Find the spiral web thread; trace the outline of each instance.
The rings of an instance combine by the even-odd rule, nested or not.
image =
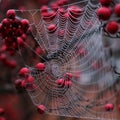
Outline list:
[[[63,7],[70,16],[67,18],[57,10],[53,15],[45,18],[42,17],[40,10],[17,11],[18,15],[22,18],[28,18],[31,24],[33,38],[34,37],[35,44],[36,44],[45,51],[45,55],[37,55],[40,61],[44,61],[46,68],[44,72],[42,72],[35,70],[34,65],[29,67],[31,71],[31,75],[35,78],[34,84],[35,88],[31,89],[27,89],[29,95],[35,106],[42,104],[47,108],[46,112],[49,114],[53,114],[55,115],[73,117],[95,119],[103,120],[105,119],[109,120],[110,119],[117,119],[115,111],[117,110],[116,106],[112,112],[108,112],[104,110],[104,105],[108,102],[115,104],[115,91],[113,87],[111,87],[115,84],[115,79],[113,75],[110,62],[111,62],[110,57],[105,55],[105,53],[102,42],[102,32],[100,28],[100,23],[96,15],[95,11],[100,5],[90,1],[82,0],[78,3],[73,4],[79,7],[82,9],[82,13],[80,13],[79,17],[71,19],[72,15],[68,8],[70,5]],[[72,78],[72,86],[70,87],[66,86],[62,87],[57,84],[56,81],[57,79],[64,78],[65,73],[72,73],[73,77]],[[48,32],[47,27],[51,24],[56,24],[56,30],[53,32]],[[34,53],[35,46],[31,43],[25,45]],[[24,61],[26,66],[28,66],[27,62]],[[20,54],[22,54],[22,50],[20,50]]]

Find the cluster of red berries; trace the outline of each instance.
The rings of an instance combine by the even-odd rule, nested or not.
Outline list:
[[[68,19],[75,21],[75,22],[79,20],[78,19],[81,15],[82,13],[82,9],[80,7],[76,6],[71,6],[67,8],[69,9],[65,10],[64,8],[61,8],[57,9],[58,13],[62,15],[66,21]],[[49,22],[53,19],[55,18],[56,14],[57,14],[55,10],[50,10],[52,11],[47,10],[50,9],[46,6],[42,6],[41,10],[41,14],[43,18],[44,21]],[[50,24],[47,28],[47,32],[50,33],[54,33],[56,31],[57,27],[55,24]],[[61,35],[62,33],[62,36],[64,31],[62,29],[62,31],[60,30],[58,34]]]
[[[71,87],[72,83],[71,78],[72,80],[72,74],[71,73],[67,73],[64,75],[64,79],[61,78],[61,79],[56,80],[57,85],[59,85],[61,87],[67,87],[67,88]]]
[[[0,108],[0,120],[6,120],[6,118],[2,116],[5,114],[5,110],[2,108]]]
[[[35,90],[36,89],[36,85],[34,83],[34,77],[31,75],[30,74],[31,71],[29,71],[31,70],[25,67],[24,67],[20,69],[19,74],[21,78],[16,80],[15,83],[17,89],[21,89],[26,88],[28,90]],[[38,63],[37,65],[36,63],[35,69],[38,71],[43,72],[45,69],[45,64],[43,63]]]
[[[29,21],[26,19],[22,19],[24,20],[17,19],[15,10],[11,9],[12,10],[8,10],[6,14],[7,18],[4,18],[0,24],[0,36],[2,36],[3,41],[4,39],[4,44],[6,47],[6,51],[9,51],[11,53],[15,53],[19,46],[23,46],[26,39],[26,34],[28,30],[29,26]]]
[[[100,2],[102,6],[103,7],[101,7],[97,10],[97,14],[100,20],[105,21],[109,20],[110,21],[106,24],[105,29],[106,29],[108,33],[113,34],[117,33],[119,30],[119,23],[115,20],[111,20],[109,19],[113,16],[114,17],[118,17],[119,19],[120,15],[120,3],[118,4],[112,9],[110,6],[112,2],[112,0],[100,0]]]

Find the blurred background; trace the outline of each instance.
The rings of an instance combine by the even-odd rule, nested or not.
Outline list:
[[[5,63],[0,61],[0,108],[4,108],[5,112],[4,118],[5,116],[6,120],[77,120],[77,118],[70,118],[54,116],[46,115],[41,115],[38,113],[37,113],[36,109],[28,95],[26,91],[20,91],[16,90],[16,88],[14,84],[15,79],[16,80],[19,69],[24,66],[22,59],[17,55],[15,56],[7,56],[6,54],[2,54],[4,58],[4,55],[8,57],[8,59],[12,61],[14,63],[8,67]],[[2,21],[2,19],[6,17],[6,11],[9,9],[17,9],[21,10],[32,9],[38,9],[42,7],[44,5],[49,5],[52,3],[57,2],[54,0],[0,0],[0,21]],[[119,61],[120,55],[120,38],[115,38],[105,37],[103,42],[104,42],[105,47],[109,47],[111,49],[115,62],[115,66],[117,66],[117,71],[120,72],[120,59]],[[80,0],[70,0],[68,1],[66,0],[66,3],[71,3]],[[3,47],[2,46],[2,41],[0,37],[0,50],[3,49],[5,48]],[[118,101],[120,101],[119,97],[118,96]],[[18,61],[17,62],[17,63],[14,62]],[[0,119],[0,120],[4,120],[2,119]]]

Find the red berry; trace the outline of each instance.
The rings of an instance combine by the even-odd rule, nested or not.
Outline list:
[[[0,108],[0,115],[3,115],[5,112],[6,111],[2,108]]]
[[[109,8],[105,7],[102,7],[97,10],[97,14],[100,20],[108,20],[110,18],[111,14],[111,10]]]
[[[111,4],[111,0],[99,0],[102,6],[109,6]]]
[[[6,120],[6,118],[2,117],[0,117],[0,120]]]
[[[64,76],[65,80],[71,80],[72,78],[72,74],[70,73],[66,73]]]
[[[108,111],[114,110],[112,109],[114,108],[113,104],[109,103],[108,102],[105,106],[105,110]]]
[[[16,61],[7,59],[8,60],[4,61],[4,65],[5,63],[8,67],[12,68],[16,68],[17,64]]]
[[[6,14],[7,18],[12,19],[14,19],[16,15],[16,13],[14,9],[9,9],[11,10],[8,10]]]
[[[120,111],[120,103],[118,106],[118,110]]]
[[[45,70],[45,64],[43,63],[40,63],[36,64],[35,68],[38,70],[43,71]]]
[[[29,24],[29,21],[26,19],[24,19],[21,21],[24,32],[26,32],[28,30],[30,22]]]
[[[52,9],[56,11],[58,10],[58,5],[56,3],[52,3],[51,6]]]
[[[24,67],[20,69],[19,74],[24,77],[30,73],[30,70],[28,68]]]
[[[26,83],[33,83],[34,81],[34,77],[32,77],[31,75],[29,76],[25,79]]]
[[[24,44],[24,42],[22,38],[21,37],[17,37],[17,40],[18,46],[23,46]]]
[[[64,85],[64,79],[59,79],[55,82],[59,85]]]
[[[71,87],[72,86],[72,82],[70,81],[65,81],[65,86],[67,87]]]
[[[80,16],[82,12],[82,9],[76,6],[72,6],[68,8],[69,11],[73,17],[71,18],[75,17],[76,18]]]
[[[120,17],[120,3],[116,5],[114,11],[115,14]]]
[[[15,85],[17,89],[25,88],[25,80],[18,79],[15,81]]]
[[[43,52],[42,48],[38,47],[35,49],[35,53],[39,55],[42,55],[43,53]]]
[[[46,107],[44,105],[40,105],[37,107],[37,111],[41,114],[44,114],[46,110]]]
[[[3,27],[9,27],[10,25],[10,20],[6,18],[2,20]]]
[[[47,12],[48,10],[48,6],[44,5],[41,7],[41,12],[44,13],[42,12]]]
[[[56,30],[56,25],[54,24],[50,24],[52,25],[49,25],[47,29],[48,29],[49,32],[55,32]]]
[[[64,14],[65,13],[65,9],[63,8],[59,8],[58,10],[60,14]]]
[[[109,33],[114,34],[118,32],[119,28],[119,26],[117,22],[116,21],[112,21],[110,22],[106,25],[106,29]]]
[[[3,53],[1,54],[0,55],[0,61],[5,61],[7,58],[7,56]]]

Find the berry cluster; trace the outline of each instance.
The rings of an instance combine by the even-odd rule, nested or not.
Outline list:
[[[21,89],[26,88],[28,90],[35,90],[36,89],[36,85],[34,83],[34,78],[31,74],[30,76],[30,69],[29,69],[25,67],[24,67],[20,69],[19,74],[21,78],[16,80],[15,83],[17,89]],[[45,69],[45,64],[43,63],[38,63],[37,65],[36,63],[35,69],[38,71],[43,72]]]
[[[26,39],[26,34],[29,27],[29,21],[26,19],[20,20],[16,18],[16,14],[15,10],[11,9],[12,10],[8,10],[6,14],[7,18],[4,18],[0,24],[0,35],[4,41],[4,45],[6,46],[6,51],[7,51],[11,53],[15,53],[16,49],[17,51],[19,46],[23,46]]]
[[[105,29],[108,33],[113,34],[117,33],[119,30],[119,24],[117,20],[111,20],[111,18],[116,18],[116,16],[119,20],[120,14],[120,3],[116,5],[115,6],[112,10],[112,7],[111,6],[112,0],[100,0],[100,2],[102,6],[103,7],[101,7],[97,10],[97,14],[100,20],[105,21],[110,21],[106,23],[108,24],[105,25]]]
[[[56,81],[57,85],[60,85],[62,87],[69,87],[67,88],[71,87],[72,83],[71,78],[72,80],[72,74],[71,73],[67,73],[64,75],[64,79],[59,79]]]

